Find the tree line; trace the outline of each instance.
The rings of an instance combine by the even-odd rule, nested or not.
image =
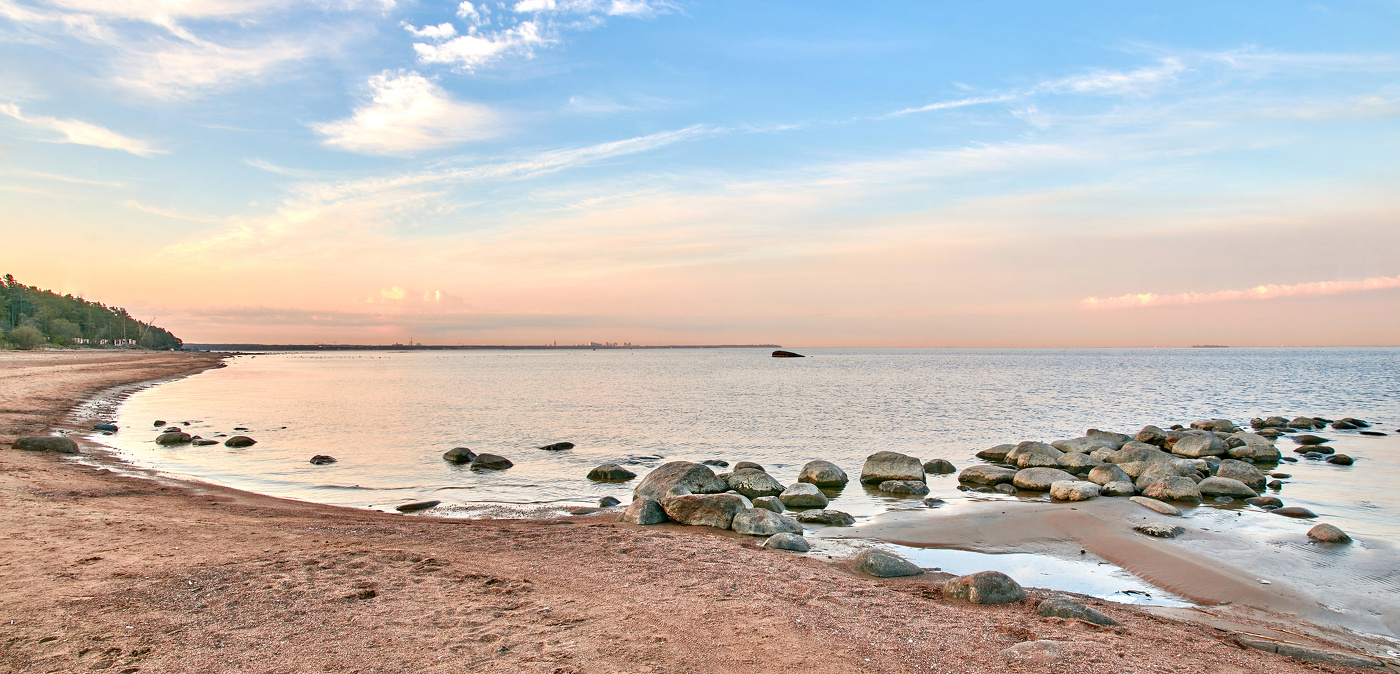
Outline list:
[[[127,346],[161,350],[181,348],[184,342],[166,330],[134,318],[123,308],[111,307],[68,294],[64,295],[21,284],[7,273],[0,282],[0,347],[9,348],[33,349],[44,345],[110,347]]]

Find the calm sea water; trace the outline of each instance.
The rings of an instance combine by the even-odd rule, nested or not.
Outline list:
[[[976,463],[974,452],[999,443],[1076,437],[1091,427],[1130,433],[1148,423],[1164,425],[1220,416],[1242,423],[1257,415],[1352,417],[1375,421],[1387,433],[1400,428],[1400,349],[993,350],[971,349],[810,349],[806,359],[772,359],[764,349],[512,351],[285,353],[235,357],[228,367],[140,391],[122,405],[117,436],[102,438],[140,465],[237,488],[308,501],[384,509],[413,500],[438,499],[465,515],[480,511],[477,504],[587,505],[608,494],[629,502],[632,484],[595,484],[583,476],[602,462],[628,463],[640,475],[668,460],[757,460],[784,484],[794,481],[802,464],[815,458],[835,461],[854,479],[830,506],[864,517],[891,509],[924,507],[920,500],[884,497],[855,483],[865,456],[881,449],[950,460],[960,468]],[[1352,468],[1306,461],[1281,468],[1294,476],[1280,494],[1291,504],[1310,507],[1352,532],[1400,540],[1400,441],[1329,431],[1338,449],[1358,459]],[[246,427],[259,444],[247,449],[155,446],[154,419],[164,419],[208,438]],[[442,461],[440,454],[455,445],[506,456],[516,464],[506,472],[474,471]],[[967,498],[952,475],[929,478],[932,494],[955,502]],[[578,445],[564,452],[540,451],[537,446],[562,440]],[[315,467],[307,462],[315,454],[332,454],[339,463]]]

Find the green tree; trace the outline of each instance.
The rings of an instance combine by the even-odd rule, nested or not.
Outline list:
[[[57,318],[49,321],[48,334],[50,338],[54,343],[62,346],[66,346],[72,343],[74,339],[81,336],[82,332],[79,326],[63,318]]]
[[[28,350],[34,349],[45,342],[44,335],[37,329],[28,325],[23,325],[10,331],[7,339],[21,349]]]

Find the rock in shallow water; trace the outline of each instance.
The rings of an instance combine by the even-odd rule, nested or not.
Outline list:
[[[1098,497],[1100,493],[1100,486],[1091,482],[1067,480],[1053,482],[1050,487],[1049,494],[1052,499],[1062,501],[1083,501]]]
[[[314,455],[308,462],[314,465],[328,465],[338,462],[334,457],[327,455]]]
[[[977,604],[1005,604],[1023,600],[1026,596],[1024,589],[1013,579],[1003,573],[995,571],[984,571],[951,579],[945,582],[942,588],[944,598],[966,601]]]
[[[605,508],[615,506],[620,504],[620,500],[612,496],[605,496],[599,499],[599,506]]]
[[[854,518],[847,513],[840,511],[826,509],[828,510],[808,510],[797,514],[796,518],[799,522],[811,524],[820,524],[829,526],[846,527],[854,525]]]
[[[918,575],[924,574],[922,569],[897,554],[878,548],[869,548],[857,554],[852,563],[852,570],[878,578],[899,577]]]
[[[496,470],[502,470],[507,469],[513,466],[512,462],[505,458],[497,455],[486,453],[478,455],[469,465],[473,469]]]
[[[975,465],[962,470],[958,477],[959,482],[977,485],[994,485],[1012,482],[1017,474],[1017,470],[1001,466],[985,465]]]
[[[832,462],[823,460],[815,460],[804,465],[799,474],[797,481],[801,483],[807,483],[822,487],[842,487],[847,484],[849,479],[842,469]]]
[[[1238,480],[1222,477],[1210,477],[1201,481],[1198,486],[1200,493],[1204,496],[1226,496],[1234,498],[1252,498],[1258,495],[1256,491]]]
[[[810,483],[798,482],[787,487],[776,497],[784,507],[791,508],[824,508],[828,505],[829,501],[816,485]]]
[[[1166,477],[1158,480],[1143,490],[1143,496],[1167,502],[1201,503],[1201,493],[1196,483],[1191,479],[1184,477]]]
[[[728,485],[719,479],[712,470],[700,464],[686,461],[675,461],[664,464],[646,475],[634,491],[634,497],[650,497],[658,500],[675,488],[682,488],[691,493],[701,494],[708,493],[719,493],[729,489]]]
[[[923,496],[928,494],[929,490],[926,484],[920,480],[887,480],[879,484],[879,491],[889,494],[900,496]]]
[[[1337,454],[1326,459],[1326,462],[1330,464],[1348,466],[1353,465],[1354,461],[1350,456],[1343,454]]]
[[[882,451],[868,456],[863,466],[860,481],[865,484],[877,484],[890,480],[915,480],[922,481],[926,478],[922,465],[917,458],[894,452]]]
[[[783,493],[785,489],[783,485],[760,468],[736,467],[735,471],[729,475],[726,481],[729,488],[750,499],[765,496],[777,496]],[[745,462],[740,462],[739,467]]]
[[[454,447],[443,454],[441,458],[455,464],[463,464],[468,463],[476,458],[476,454],[468,448],[464,447]]]
[[[574,443],[570,442],[558,442],[538,447],[538,449],[549,451],[561,451],[571,449],[575,447]]]
[[[950,474],[958,471],[953,464],[945,459],[934,459],[924,463],[923,466],[925,474],[937,475]]]
[[[1015,449],[1015,445],[1009,444],[1003,444],[977,452],[975,456],[980,459],[997,463],[1004,462],[1008,454]]]
[[[247,436],[238,435],[228,438],[224,443],[225,446],[233,448],[238,448],[249,447],[257,443],[255,440]],[[159,442],[159,437],[156,441]]]
[[[425,510],[439,505],[442,502],[435,500],[414,502],[396,506],[397,511],[405,513]]]
[[[1288,517],[1295,518],[1311,519],[1318,517],[1314,512],[1302,507],[1293,506],[1278,508],[1270,511],[1271,513]]]
[[[626,481],[635,478],[636,474],[620,465],[616,463],[603,463],[590,470],[586,477],[590,480],[608,482],[615,482]]]
[[[1307,536],[1312,540],[1323,543],[1327,543],[1346,544],[1352,541],[1351,537],[1338,527],[1330,524],[1318,524],[1307,532]]]
[[[1035,467],[1021,470],[1017,472],[1012,482],[1018,489],[1033,491],[1048,491],[1052,483],[1063,480],[1072,481],[1076,480],[1075,476],[1065,471],[1047,467]]]
[[[1278,498],[1271,496],[1258,496],[1246,499],[1245,502],[1248,504],[1263,508],[1279,508],[1284,506],[1283,502]]]

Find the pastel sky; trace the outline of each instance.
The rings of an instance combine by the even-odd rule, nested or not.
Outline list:
[[[1400,2],[875,2],[632,0],[522,0],[467,2],[366,0],[0,0],[0,269],[28,283],[127,307],[190,342],[512,344],[630,341],[636,343],[779,343],[790,346],[993,346],[1400,345]]]

